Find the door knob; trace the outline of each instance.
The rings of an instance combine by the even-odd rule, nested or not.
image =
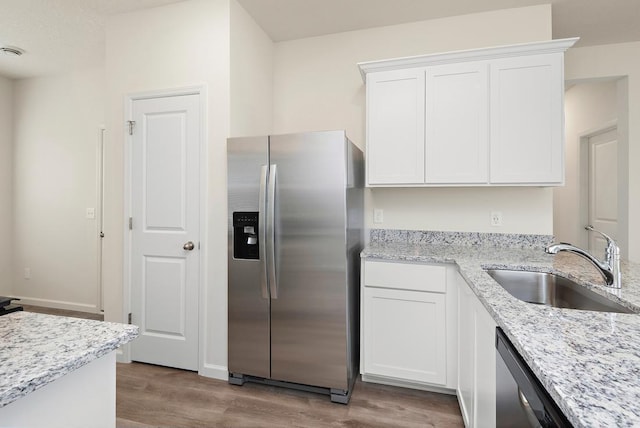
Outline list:
[[[183,249],[187,251],[192,251],[195,247],[194,243],[192,241],[188,241],[183,245]]]

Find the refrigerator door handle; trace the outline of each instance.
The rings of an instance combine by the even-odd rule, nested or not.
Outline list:
[[[269,167],[269,171],[267,205],[267,253],[269,285],[271,298],[276,300],[278,297],[278,290],[276,266],[275,239],[275,197],[277,173],[277,165],[274,164]]]
[[[259,255],[260,285],[262,297],[265,299],[269,299],[267,284],[266,241],[266,218],[267,190],[268,168],[267,164],[261,167],[260,181],[258,213]]]

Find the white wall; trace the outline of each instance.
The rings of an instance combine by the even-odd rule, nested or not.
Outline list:
[[[258,26],[250,15],[235,1],[230,2],[231,21],[230,30],[230,86],[231,90],[230,103],[230,136],[235,137],[240,136],[263,135],[271,133],[273,119],[272,115],[273,103],[273,60],[274,44],[262,29]]]
[[[105,272],[105,319],[115,321],[125,321],[123,305],[128,305],[128,296],[123,296],[124,200],[124,149],[126,145],[124,125],[125,121],[124,102],[126,95],[139,92],[202,85],[207,87],[205,114],[208,174],[206,194],[206,226],[202,233],[201,251],[204,257],[204,268],[207,274],[202,280],[204,285],[200,300],[203,312],[205,330],[201,332],[201,374],[226,378],[227,345],[226,277],[226,141],[229,131],[229,44],[229,0],[194,0],[111,17],[107,23],[106,36],[107,106],[107,127],[108,131],[106,167]]]
[[[200,345],[200,374],[227,379],[227,265],[226,139],[232,132],[237,135],[269,133],[271,126],[272,92],[272,42],[247,13],[233,0],[194,0],[112,17],[107,23],[106,44],[108,145],[106,163],[105,275],[105,319],[115,321],[124,321],[129,296],[123,295],[124,201],[124,149],[126,145],[124,125],[124,99],[128,94],[205,84],[207,89],[206,112],[208,177],[206,187],[206,224],[201,243],[205,262],[201,302],[203,320]]]
[[[12,145],[13,135],[12,131],[13,123],[13,81],[0,76],[0,295],[10,295],[12,291],[12,284],[13,236],[12,232],[13,228],[13,150]]]
[[[619,158],[626,162],[628,166],[628,177],[619,177],[619,183],[628,184],[628,209],[618,215],[626,215],[628,222],[628,259],[640,262],[640,83],[640,42],[632,42],[570,49],[565,56],[565,76],[567,80],[579,80],[599,78],[628,76],[623,85],[618,87],[618,102],[622,101],[626,105],[618,108],[618,112],[626,110],[628,117],[619,118],[618,127],[623,134],[619,139],[626,139],[627,147],[619,148]],[[621,90],[626,86],[627,91]]]
[[[99,67],[64,75],[15,81],[14,106],[14,181],[13,294],[22,298],[24,303],[29,303],[94,312],[98,311],[97,245],[99,240],[96,219],[85,219],[86,208],[97,208],[97,157],[101,126],[104,122],[104,70]],[[24,279],[24,268],[31,269],[31,279]]]
[[[551,39],[551,9],[550,4],[530,7],[495,11],[350,32],[277,43],[275,48],[274,77],[274,131],[278,133],[332,129],[345,129],[352,140],[362,148],[365,144],[365,87],[356,65],[358,62],[455,50],[546,40]],[[462,189],[373,189],[368,194],[365,211],[366,227],[401,228],[460,231],[535,233],[552,234],[552,188],[488,189],[484,188]],[[492,210],[503,211],[505,225],[500,228],[490,227],[490,214]],[[374,207],[384,209],[384,223],[379,225],[372,224],[372,211]]]
[[[582,221],[581,190],[580,140],[583,135],[608,125],[618,117],[617,110],[617,84],[614,80],[575,84],[565,92],[565,123],[566,137],[565,160],[565,186],[554,189],[554,234],[557,240],[564,242],[569,242],[586,248],[587,244],[586,238],[587,234]]]

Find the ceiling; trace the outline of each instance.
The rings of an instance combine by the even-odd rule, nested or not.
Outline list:
[[[634,0],[237,0],[275,41],[281,41],[360,29],[501,9],[521,7],[552,3],[553,38],[582,37],[578,46],[615,43],[640,40],[640,0]]]
[[[100,64],[104,62],[105,24],[108,16],[172,3],[183,0],[0,0],[0,46],[17,46],[26,52],[20,57],[12,57],[0,53],[0,75],[12,78],[23,78],[67,72],[79,68]]]
[[[640,40],[640,0],[362,0],[237,0],[275,42],[333,33],[492,10],[551,3],[553,18],[553,38],[581,36],[580,46]],[[0,54],[0,74],[12,78],[23,78],[67,72],[79,68],[100,64],[104,61],[105,22],[110,15],[159,6],[184,0],[0,0],[0,45],[20,46],[26,53],[19,58]]]

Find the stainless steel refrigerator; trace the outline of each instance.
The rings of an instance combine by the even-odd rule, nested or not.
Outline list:
[[[242,385],[247,380],[330,393],[333,402],[347,403],[358,371],[359,329],[359,256],[363,243],[363,197],[364,169],[362,152],[348,139],[343,130],[246,138],[228,139],[228,351],[229,383]]]

